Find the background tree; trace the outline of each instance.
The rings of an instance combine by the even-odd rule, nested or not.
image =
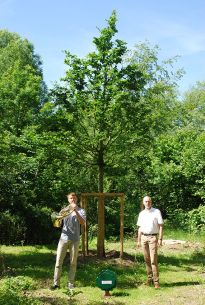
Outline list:
[[[204,204],[204,125],[205,121],[204,112],[204,83],[199,83],[186,93],[183,100],[177,103],[174,111],[173,122],[173,127],[157,137],[151,151],[151,161],[150,171],[155,174],[149,178],[150,189],[156,199],[159,203],[166,217],[170,215],[172,219],[178,212],[177,211],[182,210],[185,214],[190,210],[195,209]]]
[[[37,150],[36,146],[35,127],[38,123],[38,114],[41,107],[46,100],[46,87],[43,81],[43,77],[41,67],[41,62],[39,56],[35,54],[33,45],[27,40],[21,38],[17,33],[11,33],[6,30],[1,30],[0,34],[0,118],[1,143],[0,144],[0,185],[1,193],[0,197],[1,211],[0,228],[1,234],[1,240],[4,240],[3,231],[5,235],[6,242],[13,242],[18,239],[25,239],[26,230],[30,226],[29,219],[26,215],[35,198],[35,182],[38,159],[35,154]],[[8,233],[5,229],[8,228]]]
[[[46,87],[43,81],[41,66],[41,62],[39,56],[35,54],[33,45],[27,39],[21,39],[19,35],[15,33],[11,33],[5,30],[0,30],[0,71],[1,75],[0,84],[0,113],[1,127],[5,130],[17,135],[22,132],[22,129],[32,123],[38,111],[45,100]]]

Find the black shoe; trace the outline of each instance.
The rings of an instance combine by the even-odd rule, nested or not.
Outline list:
[[[49,289],[54,290],[61,288],[59,287],[61,286],[56,285],[52,285],[54,286],[50,286],[52,287]]]

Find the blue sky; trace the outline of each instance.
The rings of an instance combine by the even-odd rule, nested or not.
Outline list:
[[[81,57],[93,50],[92,38],[99,35],[98,28],[106,27],[106,21],[110,16],[112,11],[115,9],[118,17],[117,29],[119,38],[127,42],[129,48],[140,42],[149,41],[151,46],[157,45],[161,48],[159,60],[167,59],[176,55],[180,56],[176,67],[184,67],[186,74],[179,83],[179,88],[181,93],[189,89],[199,81],[205,81],[205,1],[203,0],[138,0],[52,0],[0,0],[0,29],[6,29],[12,32],[16,32],[23,38],[27,38],[35,46],[35,52],[39,54],[43,62],[44,78],[49,88],[56,81],[63,77],[66,67],[64,63],[65,55],[63,51],[68,50],[73,54]]]

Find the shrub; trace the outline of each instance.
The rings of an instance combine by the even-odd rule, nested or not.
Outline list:
[[[2,285],[0,287],[0,305],[29,305],[35,305],[42,304],[41,302],[32,298],[26,296],[22,294],[20,294],[26,290],[34,288],[34,284],[32,279],[28,278],[29,277],[17,276],[19,277],[15,277],[7,278],[2,281]]]
[[[33,280],[29,277],[23,276],[18,276],[14,277],[9,277],[4,279],[3,284],[3,285],[7,290],[10,289],[13,291],[19,292],[27,290],[31,290],[35,288],[35,284]]]
[[[189,230],[194,233],[202,233],[200,232],[205,231],[205,206],[200,206],[196,209],[194,209],[188,212],[188,222]]]
[[[173,212],[168,214],[168,221],[171,226],[176,229],[181,229],[185,230],[185,231],[189,229],[188,219],[187,214],[188,213],[181,209],[178,209]]]
[[[0,213],[0,243],[3,244],[16,244],[17,241],[21,241],[25,239],[25,235],[26,229],[25,222],[22,216],[17,215],[13,214],[12,215],[10,211],[5,211]]]
[[[205,206],[199,206],[198,208],[188,211],[188,212],[181,209],[177,209],[176,211],[171,214],[169,214],[168,220],[172,227],[186,231],[190,231],[192,233],[200,233],[204,231],[205,231]]]
[[[53,240],[56,239],[57,231],[55,227],[54,229],[51,219],[51,215],[52,211],[50,208],[41,206],[43,207],[36,206],[38,207],[29,206],[29,207],[25,212],[25,220],[27,228],[26,235],[26,243],[31,244],[43,244],[52,243]]]

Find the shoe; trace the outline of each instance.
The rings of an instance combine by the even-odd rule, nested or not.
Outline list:
[[[154,286],[155,289],[159,289],[160,287],[161,286],[157,283],[155,283]]]
[[[50,289],[53,290],[59,289],[61,287],[58,285],[53,285],[53,287],[52,285]]]
[[[74,285],[72,283],[68,283],[68,289],[74,289]]]

